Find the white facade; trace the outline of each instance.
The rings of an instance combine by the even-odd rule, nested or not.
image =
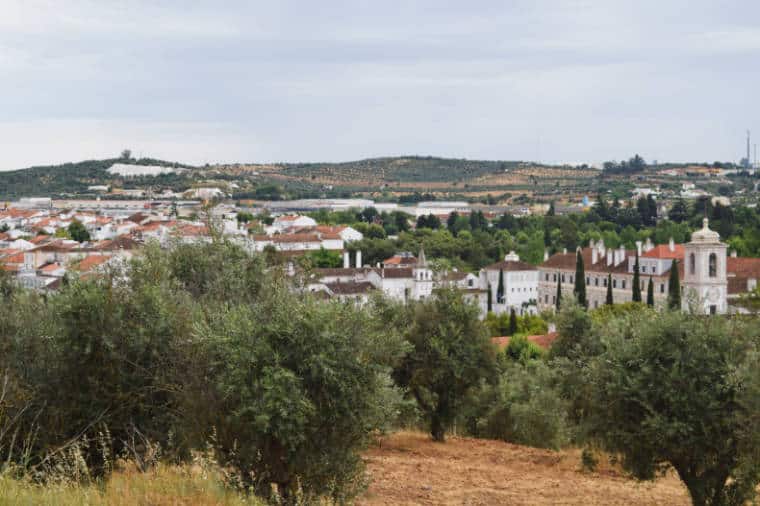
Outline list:
[[[497,314],[508,312],[514,309],[517,315],[532,314],[537,313],[538,285],[538,268],[520,261],[518,256],[511,251],[503,261],[485,268],[480,272],[481,288],[485,290],[491,289],[492,311]],[[504,281],[504,292],[502,298],[498,297],[499,278],[503,275]]]
[[[728,311],[727,278],[727,245],[720,242],[719,234],[709,229],[707,217],[703,221],[703,228],[693,233],[690,242],[685,245],[683,294],[682,305],[685,310],[693,309],[701,314],[724,314]]]

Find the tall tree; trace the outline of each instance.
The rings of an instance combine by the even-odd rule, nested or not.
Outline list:
[[[668,219],[676,223],[681,223],[689,219],[689,212],[686,204],[683,199],[677,199],[673,204],[671,208],[668,213]]]
[[[736,506],[753,503],[760,474],[760,439],[756,425],[760,415],[760,374],[757,369],[757,332],[734,320],[721,318],[698,319],[679,312],[662,312],[647,318],[622,317],[619,325],[607,325],[604,352],[591,360],[587,368],[588,399],[587,424],[591,438],[597,440],[605,451],[622,455],[621,464],[638,479],[654,480],[666,466],[672,466],[690,493],[692,504],[699,506]]]
[[[680,282],[677,261],[674,259],[672,263],[670,273],[668,285],[668,308],[672,310],[680,309],[681,305],[681,299]]]
[[[477,307],[463,301],[459,292],[452,289],[445,289],[437,292],[435,296],[415,304],[411,309],[411,321],[407,322],[405,333],[411,348],[393,373],[398,385],[405,387],[414,398],[429,425],[431,436],[436,441],[444,441],[445,432],[459,413],[462,404],[484,379],[493,379],[496,372],[495,353],[486,328],[481,320]]]
[[[492,289],[492,287],[490,283],[489,283],[487,287],[487,313],[491,313],[493,310]]]
[[[559,272],[557,275],[557,283],[556,296],[555,307],[558,311],[561,307],[562,290],[561,287],[561,276]]]
[[[614,303],[613,297],[612,282],[611,274],[608,274],[607,284],[607,288],[605,304],[608,305],[613,305]]]
[[[635,258],[633,279],[632,292],[632,302],[642,302],[642,296],[641,292],[639,258],[637,250]]]
[[[505,292],[504,275],[503,269],[499,269],[499,276],[496,295],[497,299],[497,304],[502,304],[504,301]]]
[[[459,216],[458,212],[454,211],[449,214],[449,215],[447,219],[447,227],[449,231],[452,235],[456,235],[456,224],[459,217]]]
[[[576,253],[576,265],[574,289],[574,294],[579,305],[585,308],[588,306],[586,290],[585,269],[583,258],[579,248]]]
[[[547,212],[547,216],[554,216],[556,215],[555,204],[553,201],[550,204]]]
[[[654,307],[654,286],[652,277],[650,276],[647,288],[647,300],[646,302],[648,306],[653,307]]]
[[[517,332],[518,326],[517,321],[517,317],[516,312],[514,308],[510,308],[509,326],[508,331],[509,335],[514,336]]]

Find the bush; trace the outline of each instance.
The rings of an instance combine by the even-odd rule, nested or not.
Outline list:
[[[553,387],[554,379],[553,373],[544,362],[531,362],[526,365],[514,363],[507,367],[500,377],[498,384],[484,387],[474,401],[474,408],[466,419],[466,425],[473,435],[536,447],[557,449],[567,444],[569,440],[569,432],[566,417],[567,406]]]

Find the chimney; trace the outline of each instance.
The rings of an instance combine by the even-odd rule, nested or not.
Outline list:
[[[358,250],[356,253],[356,268],[361,268],[362,266],[362,254],[361,250]]]
[[[647,252],[653,249],[654,247],[653,242],[652,244],[651,238],[648,237],[644,245],[644,252]]]
[[[737,251],[735,250],[731,250],[730,255],[732,258],[736,258],[737,256]]]
[[[549,258],[549,254],[548,249],[545,249],[544,252],[544,257],[543,255],[544,262],[548,260]]]
[[[642,241],[636,241],[635,244],[636,244],[637,252],[638,256],[641,257],[642,253]]]
[[[615,264],[616,265],[618,265],[624,261],[625,261],[626,255],[626,251],[622,243],[618,250],[618,258]]]
[[[592,265],[596,264],[598,260],[598,253],[597,248],[592,246],[591,251],[592,255],[591,260]]]
[[[675,250],[675,246],[674,239],[671,237],[670,236],[668,247],[670,252],[674,252]]]
[[[567,254],[567,248],[563,248],[563,254]]]
[[[343,268],[346,269],[350,268],[350,255],[348,251],[345,251],[343,255]]]
[[[611,266],[613,262],[613,255],[614,251],[612,249],[608,249],[606,252],[607,262],[607,266]]]
[[[589,242],[589,247],[592,249],[594,249],[596,245],[594,240],[592,238]]]
[[[601,240],[597,243],[597,247],[600,255],[605,256],[606,254],[606,247],[604,243],[603,239],[599,239]]]

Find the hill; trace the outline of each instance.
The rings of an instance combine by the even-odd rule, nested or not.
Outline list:
[[[13,200],[21,197],[79,195],[88,193],[87,186],[102,185],[111,186],[115,185],[139,188],[148,185],[176,185],[187,184],[186,175],[166,174],[150,178],[140,177],[126,179],[114,174],[110,174],[106,171],[116,163],[126,163],[134,165],[171,167],[178,168],[187,166],[172,162],[147,158],[125,160],[121,158],[99,160],[91,160],[47,166],[38,166],[17,170],[0,172],[0,200]]]
[[[374,448],[365,453],[365,458],[372,481],[367,492],[357,503],[364,506],[378,506],[388,504],[411,505],[501,505],[552,505],[556,504],[599,505],[624,504],[659,505],[690,505],[688,494],[678,478],[671,474],[652,483],[640,483],[628,478],[617,468],[600,460],[597,472],[589,473],[580,471],[580,452],[576,450],[556,452],[519,446],[497,441],[452,437],[444,444],[432,442],[426,434],[407,432],[401,432],[385,438]]]
[[[9,200],[31,196],[78,197],[90,195],[89,186],[103,186],[142,189],[183,191],[194,185],[224,186],[234,181],[229,190],[237,198],[281,199],[294,198],[339,197],[362,195],[392,199],[404,194],[429,193],[444,198],[476,198],[487,194],[526,193],[541,193],[577,188],[587,190],[589,180],[597,176],[598,171],[586,167],[546,166],[514,161],[489,161],[413,156],[377,158],[337,163],[232,164],[198,167],[188,167],[174,162],[150,159],[118,159],[94,160],[51,166],[42,166],[0,173],[0,199]],[[115,163],[191,168],[179,174],[123,178],[106,170]]]

